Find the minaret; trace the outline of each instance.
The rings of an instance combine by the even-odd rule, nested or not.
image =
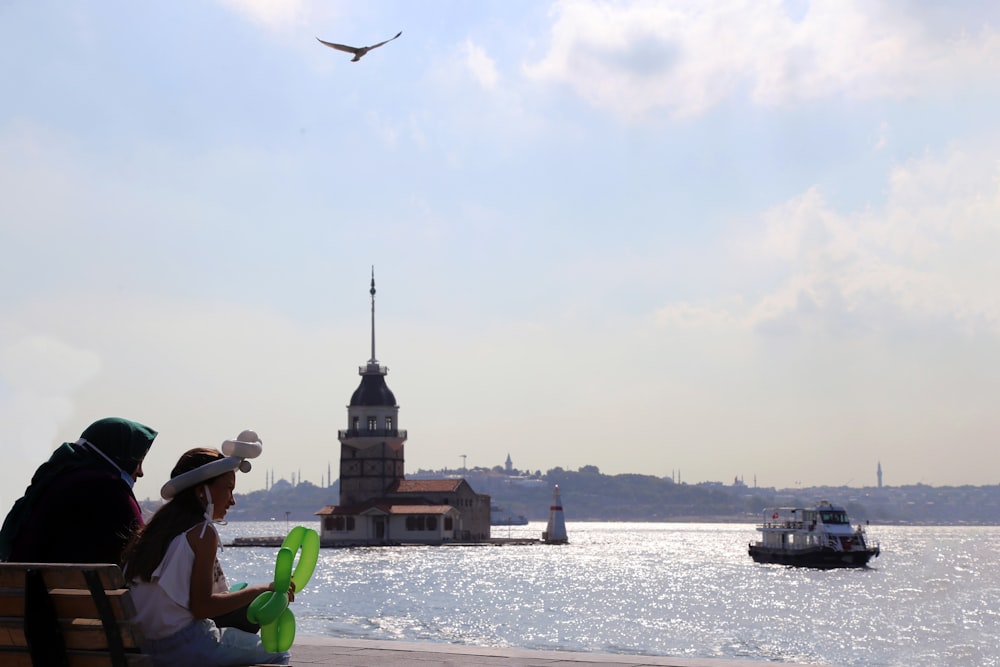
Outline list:
[[[880,460],[877,465],[877,485],[880,490],[883,486],[883,474],[881,465]]]
[[[384,381],[389,369],[379,364],[375,352],[375,290],[374,271],[372,267],[370,291],[371,301],[371,356],[366,365],[358,368],[361,380],[348,405],[348,429],[337,432],[341,446],[340,471],[340,506],[357,505],[371,499],[382,497],[391,487],[404,478],[404,444],[407,436],[405,431],[398,429],[398,407],[395,397]]]

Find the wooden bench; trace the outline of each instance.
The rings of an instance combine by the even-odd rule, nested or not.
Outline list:
[[[56,564],[0,563],[0,666],[11,667],[45,666],[50,667],[150,667],[152,659],[140,652],[142,637],[140,629],[134,621],[135,609],[120,568],[111,564]]]

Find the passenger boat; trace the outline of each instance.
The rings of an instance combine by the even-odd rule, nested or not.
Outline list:
[[[523,515],[515,515],[509,512],[505,508],[495,505],[491,505],[491,526],[516,526],[527,525],[530,521]]]
[[[774,563],[788,565],[824,568],[865,566],[871,558],[879,556],[880,545],[869,546],[864,529],[860,524],[854,529],[851,524],[845,509],[825,500],[811,508],[770,508],[765,510],[761,525],[756,529],[761,532],[761,540],[748,545],[749,554],[757,563]]]

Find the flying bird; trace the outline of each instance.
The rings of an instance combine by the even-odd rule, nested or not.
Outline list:
[[[331,48],[342,51],[354,54],[354,58],[350,62],[357,62],[366,54],[373,49],[377,48],[399,37],[402,33],[401,32],[389,39],[370,46],[358,47],[354,47],[346,45],[328,42],[317,38],[319,42]]]

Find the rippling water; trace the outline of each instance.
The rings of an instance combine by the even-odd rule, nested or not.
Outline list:
[[[882,554],[866,569],[816,570],[754,564],[745,547],[755,536],[754,526],[739,524],[567,523],[570,545],[322,549],[315,574],[293,605],[299,635],[442,642],[474,645],[698,657],[723,657],[837,665],[1000,665],[1000,527],[871,527],[868,536],[882,545]],[[230,581],[266,582],[272,579],[276,548],[228,548],[219,557]],[[286,534],[284,522],[236,522],[219,528],[225,542],[237,536]],[[494,528],[494,537],[540,537],[543,522],[526,526]]]

